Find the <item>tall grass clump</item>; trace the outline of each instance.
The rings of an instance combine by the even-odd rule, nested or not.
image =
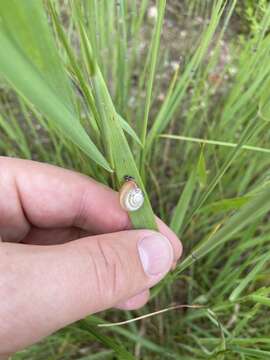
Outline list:
[[[192,1],[79,0],[75,1],[10,0],[0,2],[0,61],[0,154],[43,161],[78,170],[117,190],[125,175],[133,176],[148,195],[142,208],[130,216],[135,228],[156,228],[154,211],[181,237],[185,249],[183,259],[172,273],[153,289],[151,302],[145,308],[134,313],[112,311],[98,317],[92,316],[62,330],[40,343],[15,355],[14,359],[264,359],[270,358],[270,323],[267,314],[270,304],[269,294],[270,226],[268,221],[270,208],[269,167],[270,152],[269,139],[270,101],[270,5],[264,1],[251,6],[236,0]],[[98,325],[127,320],[169,307],[173,303],[195,306],[171,311],[122,326],[104,327]]]

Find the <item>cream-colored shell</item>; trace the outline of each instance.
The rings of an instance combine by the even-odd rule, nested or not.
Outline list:
[[[134,181],[128,181],[123,184],[123,185],[120,190],[120,203],[123,209],[127,211],[135,211],[139,209],[143,205],[144,201],[144,196],[142,190],[138,187]]]

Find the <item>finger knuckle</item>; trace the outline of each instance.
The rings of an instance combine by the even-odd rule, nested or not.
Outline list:
[[[102,242],[100,239],[97,239],[94,246],[92,247],[89,256],[90,260],[94,269],[96,288],[100,302],[104,301],[104,306],[117,302],[121,299],[125,291],[125,285],[127,284],[129,276],[129,269],[127,260],[123,253],[122,248],[121,250],[111,244]]]

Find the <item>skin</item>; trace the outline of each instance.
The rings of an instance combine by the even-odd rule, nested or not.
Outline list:
[[[30,161],[0,157],[0,359],[4,359],[10,354],[36,342],[63,327],[88,315],[113,307],[133,310],[145,305],[149,298],[149,289],[164,277],[165,273],[149,276],[144,272],[138,253],[138,241],[150,235],[157,235],[151,230],[131,230],[131,224],[127,213],[120,207],[118,193],[81,174],[49,165]],[[169,267],[174,267],[182,252],[181,244],[178,237],[157,217],[159,231],[170,241],[173,249],[173,260]]]

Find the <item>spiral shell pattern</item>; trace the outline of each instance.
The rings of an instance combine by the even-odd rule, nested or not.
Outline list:
[[[123,209],[127,211],[135,211],[139,209],[143,205],[144,201],[144,195],[141,189],[137,186],[135,182],[131,181],[127,181],[122,187],[120,191],[120,203]]]

